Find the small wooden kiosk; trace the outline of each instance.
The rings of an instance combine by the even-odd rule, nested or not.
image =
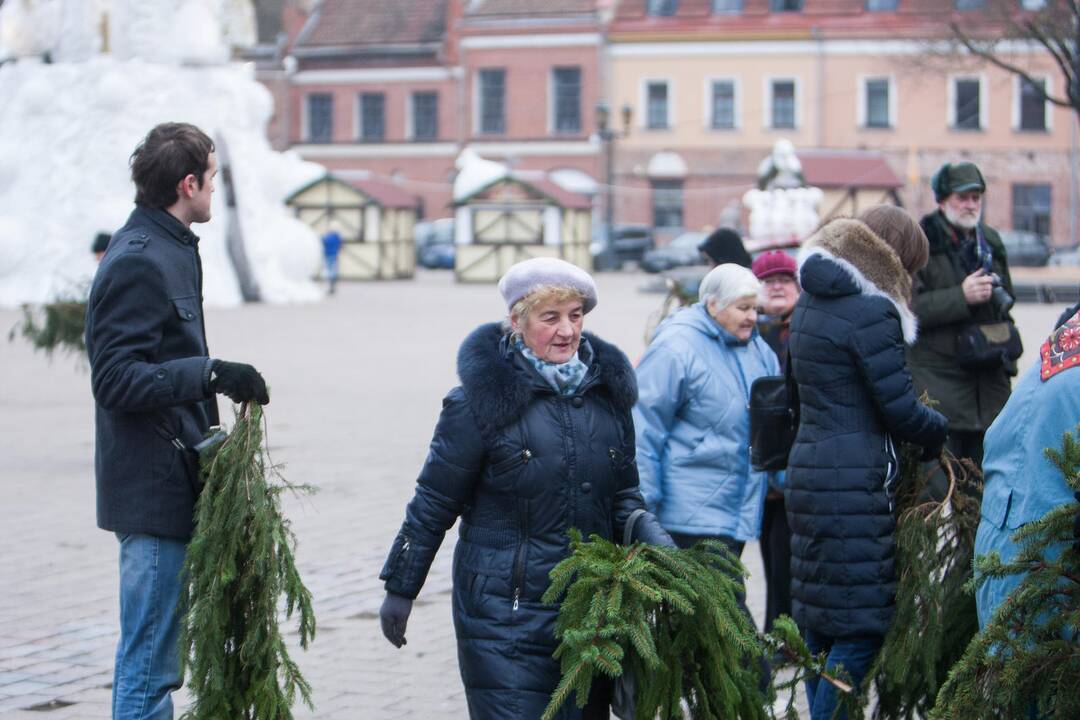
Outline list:
[[[416,263],[413,229],[418,217],[418,199],[391,183],[372,178],[345,180],[327,172],[325,176],[301,188],[286,199],[286,204],[293,208],[297,217],[312,227],[320,237],[334,229],[340,234],[342,242],[339,258],[339,278],[347,280],[393,280],[413,277]]]
[[[524,177],[507,174],[455,200],[455,277],[460,282],[497,282],[514,263],[535,257],[560,257],[589,271],[592,266],[590,247],[592,204],[589,196],[567,190],[545,177]]]
[[[838,216],[855,216],[869,207],[879,204],[888,204],[902,206],[899,191],[903,184],[894,172],[883,154],[871,151],[856,151],[800,150],[797,154],[807,184],[820,188],[825,193],[820,208],[821,221],[827,221]]]

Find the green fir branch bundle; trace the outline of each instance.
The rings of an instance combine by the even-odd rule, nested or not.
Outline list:
[[[1080,504],[1067,502],[1049,511],[1041,520],[1023,525],[1012,537],[1020,547],[1011,562],[1003,562],[997,552],[975,560],[979,577],[970,584],[976,586],[985,579],[1022,575],[1021,583],[997,609],[987,626],[973,639],[940,692],[932,717],[944,720],[974,720],[987,717],[1016,718],[1038,717],[1062,720],[1080,717],[1080,553],[1073,547],[1074,527]],[[1061,450],[1046,449],[1046,455],[1074,492],[1080,491],[1080,426],[1075,433],[1065,433]]]
[[[313,487],[288,485],[269,461],[263,448],[262,407],[244,405],[235,415],[234,429],[211,457],[203,459],[202,468],[206,485],[196,505],[196,530],[186,553],[183,606],[188,609],[181,628],[181,655],[192,700],[183,720],[290,720],[297,694],[312,708],[310,686],[290,656],[279,626],[279,605],[283,597],[287,620],[297,611],[299,642],[305,650],[316,632],[311,595],[299,576],[294,559],[295,537],[279,506],[283,492],[310,493]]]
[[[744,569],[721,543],[706,541],[687,551],[641,544],[621,547],[594,535],[585,543],[577,530],[570,530],[572,554],[551,570],[552,583],[542,600],[550,604],[562,600],[555,633],[560,644],[554,656],[561,661],[562,677],[542,718],[550,720],[573,694],[579,707],[585,706],[593,682],[600,674],[614,679],[626,671],[633,673],[635,688],[635,717],[642,720],[683,718],[683,702],[694,720],[727,719],[765,719],[765,700],[759,689],[760,669],[757,663],[765,650],[736,599]]]
[[[895,561],[897,580],[895,613],[884,643],[866,677],[873,679],[877,700],[873,715],[876,720],[910,720],[927,716],[954,663],[959,659],[978,629],[975,602],[966,586],[972,576],[971,560],[979,520],[982,474],[971,461],[960,461],[944,450],[938,464],[950,481],[944,499],[930,498],[929,482],[934,472],[924,472],[918,447],[905,445],[901,452],[901,474],[895,499],[897,516]]]
[[[794,620],[788,616],[782,615],[775,620],[771,631],[761,638],[772,654],[773,660],[772,668],[774,680],[770,692],[770,701],[774,701],[777,697],[786,695],[787,699],[781,717],[785,720],[800,720],[796,705],[798,688],[813,676],[831,684],[838,690],[835,716],[844,711],[851,719],[860,715],[861,704],[859,696],[842,667],[833,669],[827,668],[827,651],[814,655],[804,641]],[[792,668],[793,673],[784,680],[779,680],[780,670]],[[777,718],[774,703],[770,708],[770,717]]]
[[[41,350],[50,358],[57,350],[79,356],[85,355],[86,349],[84,338],[87,303],[83,300],[71,300],[65,299],[40,306],[41,319],[30,305],[22,305],[23,318],[9,333],[9,341],[13,340],[17,335],[25,339],[37,350]]]

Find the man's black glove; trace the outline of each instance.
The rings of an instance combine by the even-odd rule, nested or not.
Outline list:
[[[254,401],[262,405],[267,405],[269,401],[268,391],[264,380],[257,370],[252,366],[247,364],[229,362],[215,359],[211,361],[211,376],[209,387],[212,392],[226,395],[235,403]]]
[[[380,621],[383,634],[395,647],[400,648],[407,643],[405,633],[408,619],[411,612],[413,601],[397,594],[387,591],[385,598],[380,609]]]
[[[1074,542],[1073,547],[1076,552],[1080,554],[1080,511],[1078,511],[1074,518],[1073,530],[1074,536]],[[1074,492],[1074,496],[1078,503],[1080,503],[1080,491]]]
[[[668,533],[660,524],[656,517],[649,511],[637,518],[633,533],[633,537],[635,541],[658,546],[676,548],[676,544]]]

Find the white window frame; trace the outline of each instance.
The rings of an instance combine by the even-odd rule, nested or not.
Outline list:
[[[472,106],[473,128],[472,133],[474,137],[490,137],[497,138],[509,136],[509,115],[508,110],[509,71],[506,65],[486,66],[476,68],[473,73]],[[482,122],[480,104],[481,90],[480,77],[483,70],[503,70],[503,101],[504,127],[502,133],[481,133]]]
[[[704,81],[703,123],[707,130],[717,132],[729,132],[742,129],[742,94],[741,79],[736,76],[708,76]],[[729,82],[733,85],[734,123],[732,128],[713,128],[713,85],[718,82]]]
[[[1024,130],[1020,128],[1021,118],[1022,80],[1020,76],[1014,74],[1013,79],[1012,124],[1012,129],[1017,132],[1045,132],[1050,133],[1053,128],[1053,111],[1054,105],[1048,100],[1044,100],[1045,131],[1029,130]],[[1044,89],[1047,94],[1053,93],[1053,83],[1051,75],[1037,74],[1030,74],[1032,80],[1042,80],[1044,84]]]
[[[553,65],[548,71],[547,94],[547,132],[548,136],[575,137],[585,133],[584,97],[585,71],[584,67],[580,65]],[[557,69],[569,69],[576,68],[579,72],[579,114],[580,126],[577,132],[565,131],[561,132],[557,130],[556,106],[555,101],[555,74]]]
[[[357,143],[371,143],[375,144],[388,142],[389,132],[388,119],[389,99],[387,91],[383,89],[366,89],[355,91],[355,110],[353,124],[353,137]],[[361,98],[365,95],[383,95],[383,133],[381,139],[374,141],[365,140],[362,136],[363,108]],[[406,137],[411,137],[407,133]]]
[[[796,76],[782,75],[784,76],[764,76],[763,81],[763,97],[767,99],[766,110],[763,120],[763,127],[768,130],[795,131],[802,129],[803,122],[801,102],[802,96],[802,79]],[[794,91],[794,128],[777,128],[773,126],[773,109],[774,103],[773,86],[775,82],[789,81],[793,83]]]
[[[950,74],[947,79],[947,123],[948,129],[962,132],[985,131],[989,129],[989,102],[988,83],[986,75],[982,73],[976,74],[964,73],[962,74]],[[979,129],[958,128],[956,113],[956,83],[963,80],[975,80],[979,82]]]
[[[898,100],[896,88],[895,76],[878,74],[859,74],[857,78],[856,126],[860,129],[875,130],[893,130],[897,129],[898,107]],[[887,81],[888,91],[888,127],[868,127],[868,121],[868,82],[881,80]]]
[[[667,77],[649,77],[640,79],[639,90],[639,129],[648,132],[661,132],[673,130],[677,124],[674,97],[675,99],[676,84],[674,79]],[[667,116],[666,128],[649,128],[648,123],[648,85],[660,83],[667,84]]]
[[[301,109],[301,142],[306,144],[314,142],[310,136],[310,97],[317,95],[327,95],[331,96],[331,135],[330,142],[333,142],[333,108],[335,93],[328,90],[317,90],[308,92],[304,94]]]

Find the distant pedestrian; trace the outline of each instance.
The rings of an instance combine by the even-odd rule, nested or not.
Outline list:
[[[135,207],[126,224],[113,235],[107,256],[98,267],[86,311],[86,341],[96,413],[95,464],[98,526],[115,533],[119,542],[120,632],[112,689],[112,720],[170,720],[173,716],[171,693],[181,686],[178,647],[182,566],[193,527],[193,507],[202,487],[192,449],[218,420],[215,392],[237,401],[270,401],[262,378],[252,366],[211,359],[206,345],[202,303],[202,275],[197,236],[190,231],[190,224],[209,222],[217,162],[212,141],[201,130],[189,124],[166,123],[153,128],[132,154],[131,171],[136,190]]]
[[[700,301],[663,321],[637,368],[639,398],[633,412],[637,443],[637,460],[643,499],[681,548],[706,538],[724,543],[739,558],[746,542],[759,536],[768,474],[754,470],[750,463],[749,390],[755,379],[780,373],[776,355],[759,336],[756,325],[760,283],[749,269],[730,263],[713,268],[701,282]]]
[[[752,260],[745,248],[738,232],[729,228],[721,227],[711,233],[698,247],[702,257],[711,268],[728,263],[733,263],[750,269]]]
[[[932,185],[939,208],[920,220],[929,242],[929,262],[915,275],[913,307],[920,323],[920,337],[907,353],[917,392],[926,391],[949,421],[949,448],[955,456],[982,464],[983,436],[1010,395],[1010,378],[1017,373],[1016,361],[1020,353],[1020,339],[1009,313],[1014,297],[1004,245],[996,232],[982,221],[986,184],[978,167],[968,161],[943,165],[933,177]]]
[[[631,409],[637,396],[632,367],[619,349],[582,330],[585,315],[597,305],[597,290],[591,275],[566,261],[538,257],[513,265],[498,285],[509,312],[507,322],[481,325],[463,342],[457,357],[460,384],[445,397],[430,449],[404,520],[380,575],[388,591],[379,614],[384,635],[397,647],[403,646],[409,613],[447,530],[461,517],[460,537],[454,552],[452,603],[459,667],[472,720],[535,720],[540,717],[561,677],[554,632],[558,609],[539,600],[550,584],[549,571],[569,553],[569,528],[621,542],[627,530],[633,540],[672,546],[673,542],[645,509],[638,487]],[[595,681],[584,711],[568,701],[556,716],[561,720],[609,718],[611,682]]]
[[[936,451],[946,441],[946,418],[918,401],[905,361],[904,344],[914,342],[918,326],[910,307],[911,277],[927,260],[927,240],[914,219],[896,207],[890,213],[896,230],[883,239],[860,220],[834,219],[808,240],[801,256],[800,279],[803,291],[792,315],[790,345],[792,369],[800,402],[800,423],[783,482],[791,537],[792,613],[813,653],[828,652],[827,667],[841,665],[859,687],[889,628],[895,605],[895,521],[891,504],[891,486],[899,476],[898,455],[893,442],[910,442]],[[836,704],[835,687],[816,678],[806,683],[812,720],[832,719]]]
[[[786,368],[791,316],[800,293],[795,259],[783,251],[775,250],[760,254],[752,263],[752,271],[762,284],[760,303],[762,312],[758,320],[758,330],[762,338],[777,355],[782,375]],[[781,483],[784,474],[776,473],[769,475],[769,487],[764,503],[760,544],[766,582],[765,631],[771,630],[773,622],[781,615],[791,615],[790,576],[790,535]]]
[[[94,256],[96,261],[100,262],[104,256],[108,248],[112,235],[104,232],[100,232],[96,234],[91,246],[91,251]]]
[[[322,241],[328,286],[328,291],[331,295],[335,294],[338,277],[338,260],[342,244],[342,240],[339,232],[335,229],[332,229],[322,236]]]

